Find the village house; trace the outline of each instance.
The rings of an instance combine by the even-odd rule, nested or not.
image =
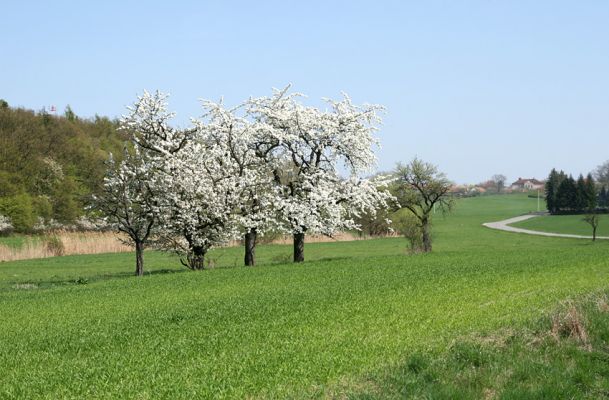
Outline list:
[[[513,182],[509,188],[516,191],[521,190],[521,191],[543,189],[545,184],[545,183],[534,178],[528,179],[519,177],[517,181]]]

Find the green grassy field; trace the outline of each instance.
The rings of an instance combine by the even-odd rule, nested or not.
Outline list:
[[[199,398],[290,397],[305,398],[346,393],[351,397],[369,398],[365,382],[376,375],[374,397],[380,397],[395,384],[395,372],[416,354],[441,358],[457,337],[523,328],[557,305],[558,301],[609,287],[609,243],[518,235],[483,228],[481,223],[521,214],[536,209],[536,200],[518,195],[482,197],[460,200],[454,215],[436,220],[434,253],[426,255],[405,255],[405,240],[398,238],[351,242],[307,244],[305,252],[308,261],[300,265],[284,264],[291,246],[268,245],[258,248],[258,268],[241,268],[241,248],[218,249],[211,254],[218,268],[201,272],[184,271],[173,257],[156,253],[147,253],[147,267],[151,273],[143,278],[130,277],[133,262],[131,254],[62,257],[0,264],[0,398]],[[420,386],[405,394],[426,397]]]
[[[584,215],[552,215],[550,216],[540,216],[513,224],[511,225],[516,227],[540,231],[591,236],[592,234],[591,226],[583,221]],[[609,215],[601,215],[599,225],[597,231],[597,236],[609,236]]]

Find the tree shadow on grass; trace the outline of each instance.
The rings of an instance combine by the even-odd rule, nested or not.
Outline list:
[[[27,280],[6,282],[9,286],[5,288],[0,288],[0,291],[5,290],[17,290],[48,289],[60,287],[79,285],[84,285],[116,279],[125,279],[132,278],[139,279],[131,272],[117,272],[113,273],[105,273],[94,275],[87,275],[66,277],[52,276],[47,279],[35,280],[31,279]],[[144,277],[151,276],[188,272],[188,270],[164,268],[145,272]]]

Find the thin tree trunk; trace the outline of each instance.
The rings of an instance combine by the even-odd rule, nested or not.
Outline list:
[[[305,233],[303,232],[301,233],[297,233],[293,234],[293,246],[294,252],[293,257],[294,255],[293,261],[296,262],[303,262],[304,260],[304,247]]]
[[[136,268],[135,275],[138,276],[143,276],[144,274],[144,260],[143,256],[144,249],[144,245],[142,242],[136,241],[135,245],[136,255]]]
[[[430,231],[429,222],[427,221],[423,221],[422,228],[423,251],[426,252],[431,252],[432,250],[432,241]]]
[[[204,260],[206,252],[204,248],[200,246],[194,246],[192,252],[189,256],[189,265],[192,270],[204,270]]]
[[[257,232],[255,228],[253,228],[246,233],[244,239],[245,253],[244,260],[245,266],[255,266],[255,248],[256,244]]]
[[[597,228],[595,225],[593,228],[593,243],[596,239],[596,234]]]

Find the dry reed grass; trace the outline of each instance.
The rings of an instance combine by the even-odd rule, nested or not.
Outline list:
[[[126,252],[133,251],[133,247],[123,244],[115,232],[104,232],[90,231],[84,232],[62,231],[54,231],[41,236],[35,236],[27,237],[21,247],[14,247],[0,244],[0,261],[10,261],[78,254],[92,254]],[[331,237],[323,235],[307,235],[305,239],[306,243],[313,243],[343,241],[366,240],[374,237],[365,236],[344,232]],[[292,244],[292,236],[287,235],[276,238],[269,242],[273,244]],[[241,246],[241,241],[230,241],[226,247]]]
[[[568,337],[584,345],[588,345],[588,334],[585,328],[585,318],[581,311],[572,303],[567,303],[566,310],[557,313],[553,316],[552,321],[551,336],[558,340],[558,339]]]
[[[359,235],[355,233],[345,232],[340,232],[331,237],[324,235],[305,235],[305,243],[315,243],[336,242],[349,241],[368,240],[383,237],[400,237],[397,233],[378,236]],[[281,235],[269,241],[264,241],[264,238],[259,238],[265,243],[276,244],[280,244],[284,245],[293,243],[293,239],[291,235]],[[228,243],[226,247],[241,246],[243,241],[239,240],[233,240]]]
[[[124,252],[132,251],[131,247],[124,244],[119,240],[119,236],[113,232],[79,232],[57,231],[41,236],[34,236],[26,238],[22,246],[15,247],[0,245],[0,261],[9,261],[51,257],[60,255],[83,254],[90,254]]]

